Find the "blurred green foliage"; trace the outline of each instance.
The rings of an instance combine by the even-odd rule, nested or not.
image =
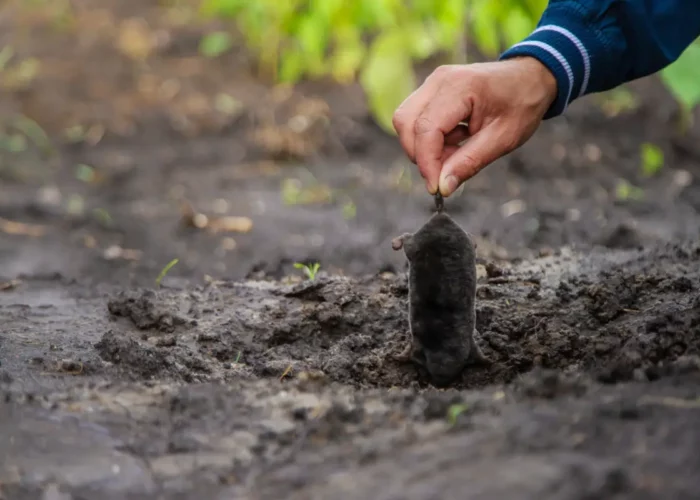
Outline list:
[[[391,120],[394,110],[416,87],[414,64],[437,54],[447,54],[454,61],[463,61],[465,37],[471,39],[485,56],[494,56],[505,47],[522,39],[533,30],[548,0],[443,0],[438,2],[430,0],[203,0],[201,7],[204,15],[231,21],[244,36],[247,46],[256,54],[262,70],[279,82],[295,83],[304,78],[330,77],[343,84],[358,79],[366,93],[370,108],[379,124],[393,134]],[[200,48],[203,54],[214,57],[226,51],[232,44],[230,37],[220,31],[203,38]]]
[[[700,102],[700,39],[698,39],[686,49],[677,61],[661,71],[660,76],[665,85],[669,90],[681,107],[681,125],[682,129],[686,129],[691,123],[692,117],[691,112]]]
[[[642,172],[644,176],[650,177],[660,171],[664,164],[664,154],[660,147],[654,144],[645,142],[641,144],[640,149]]]
[[[342,84],[358,80],[366,93],[369,106],[377,122],[388,132],[394,133],[391,121],[394,110],[417,86],[414,64],[437,54],[446,54],[451,62],[465,62],[465,40],[470,40],[486,57],[495,57],[505,48],[522,40],[534,29],[548,2],[544,0],[346,0],[202,0],[201,9],[204,15],[233,22],[258,59],[261,69],[277,82],[288,83],[329,76]],[[700,40],[689,47],[676,62],[661,72],[661,79],[682,108],[681,125],[689,126],[691,112],[700,102]],[[234,47],[231,33],[217,31],[204,37],[200,45],[202,55],[216,57]]]

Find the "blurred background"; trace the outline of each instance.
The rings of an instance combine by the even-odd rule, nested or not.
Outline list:
[[[168,279],[277,278],[319,271],[352,275],[404,269],[404,256],[391,250],[389,240],[401,232],[415,230],[429,217],[433,204],[415,168],[405,159],[390,125],[394,109],[438,64],[490,60],[533,30],[547,1],[389,0],[4,0],[0,5],[0,283],[24,275],[61,275],[85,281],[150,284],[169,263]],[[527,258],[559,251],[562,247],[626,249],[698,237],[700,222],[700,149],[695,107],[700,98],[700,45],[695,43],[666,71],[607,93],[588,96],[574,103],[565,116],[547,122],[527,145],[483,171],[446,204],[449,211],[478,241],[480,256],[489,260]]]

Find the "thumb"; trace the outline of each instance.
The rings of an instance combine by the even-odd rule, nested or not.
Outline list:
[[[511,134],[496,125],[481,130],[472,136],[456,151],[446,160],[442,167],[439,182],[439,192],[446,197],[450,195],[464,182],[475,175],[486,166],[516,148]]]

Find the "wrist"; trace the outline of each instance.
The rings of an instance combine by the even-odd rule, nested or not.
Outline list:
[[[533,88],[542,92],[536,98],[541,101],[545,109],[549,109],[556,99],[558,95],[558,89],[556,77],[549,68],[536,58],[531,56],[523,56],[512,59],[519,61],[527,75],[532,78],[533,84]]]

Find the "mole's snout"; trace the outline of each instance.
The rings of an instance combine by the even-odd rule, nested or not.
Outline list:
[[[392,240],[392,248],[395,250],[399,250],[404,247],[405,244],[409,243],[411,238],[412,238],[412,234],[410,233],[405,233],[393,239]]]

